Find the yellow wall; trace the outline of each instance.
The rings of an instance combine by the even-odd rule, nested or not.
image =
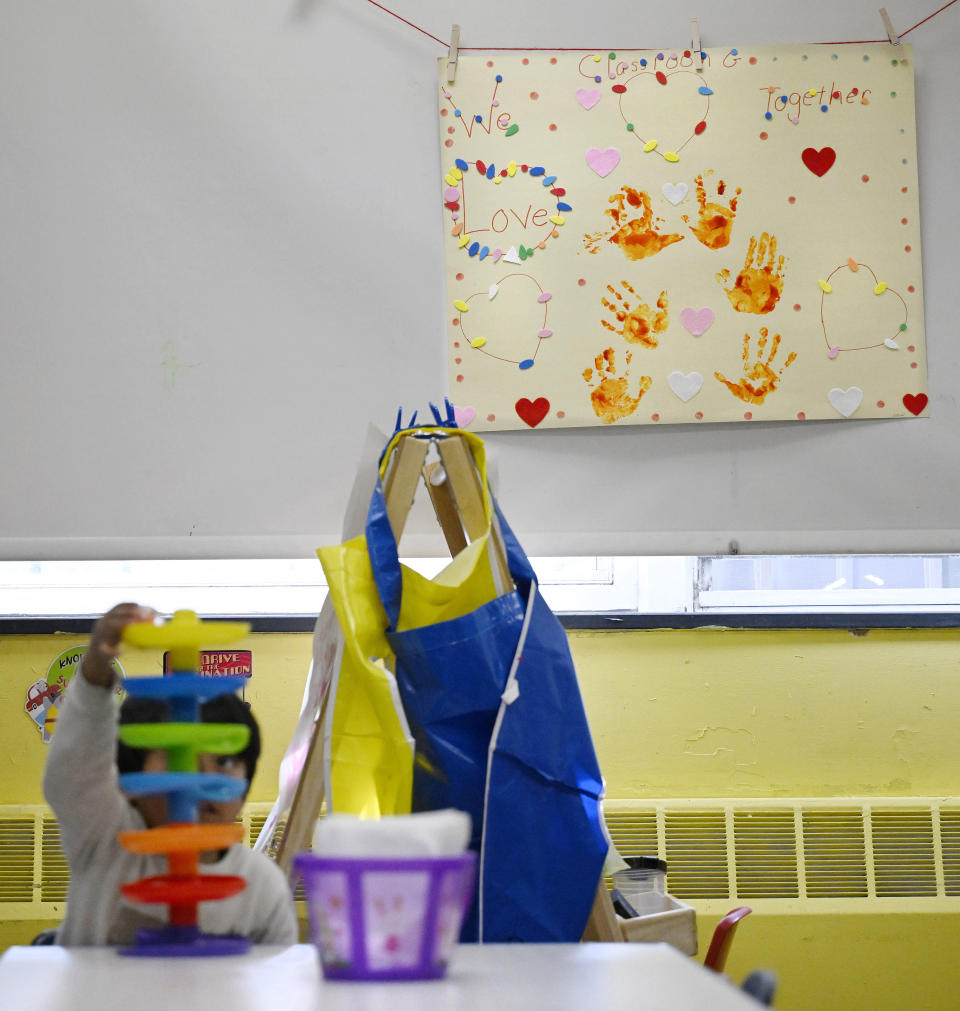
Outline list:
[[[960,708],[960,631],[875,630],[861,636],[838,630],[573,631],[570,638],[596,746],[611,798],[678,797],[897,795],[955,795],[960,787],[960,748],[956,747],[954,719]],[[0,804],[41,802],[40,779],[46,747],[23,709],[26,689],[62,650],[85,643],[85,636],[0,636]],[[242,645],[254,650],[254,674],[247,693],[264,731],[264,753],[249,799],[269,802],[275,794],[279,762],[298,713],[311,653],[310,634],[254,634]],[[133,650],[122,657],[127,674],[159,673],[160,654]]]
[[[46,675],[48,665],[61,651],[86,642],[86,635],[54,635],[50,636],[0,636],[0,741],[4,742],[0,766],[0,804],[42,803],[41,778],[46,749],[35,727],[24,711],[25,694],[28,686]],[[263,753],[249,797],[251,801],[272,801],[276,795],[279,764],[297,718],[312,650],[312,640],[310,634],[256,634],[236,646],[253,650],[253,676],[245,694],[260,722],[263,739]],[[121,659],[126,675],[159,674],[162,669],[162,653],[144,650],[128,650]]]
[[[574,632],[571,642],[598,753],[611,797],[765,797],[955,795],[960,787],[960,749],[956,744],[956,717],[960,710],[960,630],[876,630],[856,635],[844,630],[702,630],[680,631]]]
[[[881,796],[954,796],[960,793],[960,757],[954,720],[960,709],[960,631],[928,631],[746,631],[742,630],[571,632],[570,639],[610,798]],[[758,966],[774,967],[781,976],[778,1009],[870,1008],[875,1011],[898,1008],[953,1009],[960,989],[960,917],[950,914],[764,915],[759,911],[741,923],[727,969],[736,980]],[[62,649],[85,642],[84,636],[0,636],[0,804],[38,803],[45,746],[23,710],[25,691]],[[279,762],[298,713],[311,651],[310,634],[261,634],[242,644],[254,652],[254,676],[247,694],[264,730],[264,752],[250,799],[269,802],[275,794]],[[127,674],[159,672],[160,655],[140,652],[123,657]],[[27,926],[0,923],[0,947],[28,939]],[[717,916],[698,917],[702,958]]]

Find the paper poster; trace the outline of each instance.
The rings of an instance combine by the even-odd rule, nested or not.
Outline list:
[[[27,688],[24,709],[40,733],[43,744],[49,743],[55,731],[59,703],[77,669],[79,661],[87,649],[86,645],[68,648],[62,651],[51,661],[45,677],[36,680]],[[120,662],[114,658],[112,664],[117,677],[122,681],[125,675]],[[123,695],[123,687],[118,685],[117,694]]]
[[[214,650],[199,650],[196,674],[205,677],[231,677],[242,676],[248,679],[252,677],[252,650],[234,650],[230,651]],[[171,652],[167,651],[163,656],[163,671],[165,676],[174,674]],[[241,698],[245,700],[245,685],[240,691]]]
[[[439,60],[439,111],[450,396],[461,424],[480,430],[606,425],[916,417],[927,408],[912,49],[885,44],[711,49],[699,54],[676,50],[460,55],[454,83],[447,83],[447,58]]]

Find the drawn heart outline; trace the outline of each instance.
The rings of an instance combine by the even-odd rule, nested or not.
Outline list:
[[[812,147],[805,148],[801,153],[802,162],[810,171],[819,177],[824,176],[834,164],[836,159],[836,152],[832,147],[826,146],[819,150]]]
[[[485,260],[493,264],[502,259],[512,263],[521,263],[514,243],[506,254],[500,247],[492,248],[473,236],[465,214],[460,218],[461,204],[465,207],[468,194],[472,195],[474,188],[499,183],[510,183],[511,187],[532,185],[538,193],[546,180],[556,181],[556,176],[547,174],[548,170],[543,167],[518,166],[514,163],[497,171],[497,165],[477,159],[474,163],[477,171],[472,171],[468,162],[460,161],[456,168],[460,175],[457,192],[461,199],[457,201],[445,201],[444,206],[450,209],[453,225],[450,231],[451,236],[460,238],[458,245],[463,254],[479,262]],[[554,214],[553,219],[539,224],[535,220],[531,226],[543,235],[536,248],[544,250],[546,241],[560,237],[565,219]],[[527,229],[530,210],[523,218],[515,209],[511,212],[516,219],[516,225],[511,224],[506,208],[502,212],[511,228]],[[566,194],[564,187],[555,187],[549,192]],[[509,241],[508,234],[501,229],[500,240]],[[517,207],[522,207],[524,197],[518,199]],[[487,229],[481,229],[478,234],[485,233]],[[571,212],[574,207],[567,205]]]
[[[683,69],[669,73],[653,73],[649,70],[643,70],[621,82],[623,90],[619,92],[619,113],[636,139],[644,144],[655,138],[660,141],[654,151],[662,157],[666,151],[680,152],[693,137],[703,133],[706,128],[712,92],[701,77]],[[639,110],[633,110],[635,115],[630,115],[624,108],[625,99],[630,106],[628,95],[641,93],[637,84],[655,83],[657,87],[652,93],[653,102],[657,100],[662,85],[671,83],[674,91],[685,83],[691,77],[689,99],[697,104],[689,106],[690,118],[694,121],[687,136],[672,147],[654,132],[649,134],[641,127]]]
[[[928,403],[928,395],[922,392],[917,394],[905,394],[902,399],[904,406],[908,411],[915,416],[919,415],[926,407]]]
[[[515,409],[517,414],[529,427],[534,428],[545,418],[550,408],[550,401],[544,397],[538,397],[534,402],[524,397],[516,400]]]

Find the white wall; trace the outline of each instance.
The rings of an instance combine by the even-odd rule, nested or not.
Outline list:
[[[0,186],[0,558],[309,556],[316,545],[335,540],[368,422],[391,431],[398,406],[423,410],[446,393],[435,65],[444,47],[363,0],[6,0],[0,26]],[[486,437],[498,465],[501,504],[529,553],[713,553],[737,541],[741,551],[960,551],[957,385],[960,368],[955,320],[957,103],[955,59],[960,46],[959,5],[911,33],[916,79],[931,417],[917,421],[653,427],[505,433]],[[646,47],[689,45],[689,16],[698,16],[704,47],[883,38],[876,7],[822,1],[722,0],[699,10],[643,0],[538,5],[507,0],[395,0],[393,8],[439,38],[448,38],[452,16],[461,24],[463,46]],[[937,0],[911,0],[888,10],[901,32],[937,8]],[[415,536],[405,545],[412,554],[434,550],[440,541]]]

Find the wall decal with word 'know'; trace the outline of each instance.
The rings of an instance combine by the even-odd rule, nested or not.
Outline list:
[[[702,51],[611,48],[589,54],[540,51],[460,55],[454,83],[447,83],[447,58],[439,59],[438,110],[442,162],[436,190],[443,216],[450,399],[477,430],[649,424],[826,420],[855,425],[862,419],[923,417],[929,410],[924,332],[912,48],[885,44],[744,47]]]

